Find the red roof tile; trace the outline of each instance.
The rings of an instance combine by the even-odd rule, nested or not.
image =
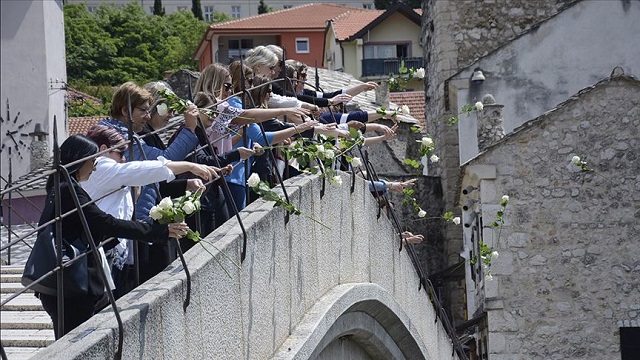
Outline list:
[[[99,123],[99,121],[107,117],[108,116],[95,116],[91,117],[75,117],[69,118],[69,122],[68,135],[70,136],[76,134],[81,134],[85,135],[90,127]]]
[[[344,40],[355,34],[364,28],[374,20],[384,13],[384,10],[362,10],[358,11],[351,11],[341,14],[333,19],[333,29],[336,40]]]
[[[398,106],[407,105],[410,110],[410,115],[417,119],[421,126],[426,126],[425,115],[425,91],[406,91],[404,92],[389,92],[389,100],[394,103]]]
[[[314,4],[312,3],[281,10],[218,24],[210,25],[208,30],[262,30],[285,29],[313,29],[324,30],[326,26],[326,21],[348,11],[353,11],[358,9],[341,5],[327,4]]]

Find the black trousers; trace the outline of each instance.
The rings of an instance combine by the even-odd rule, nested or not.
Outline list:
[[[71,298],[67,297],[64,300],[64,333],[59,335],[58,330],[59,315],[57,311],[57,297],[39,293],[37,295],[41,301],[44,308],[51,318],[53,323],[53,327],[56,340],[60,338],[90,318],[94,315],[94,307],[97,300],[94,296],[75,297]]]

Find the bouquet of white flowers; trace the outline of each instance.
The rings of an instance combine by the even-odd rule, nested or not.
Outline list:
[[[196,213],[201,209],[200,197],[203,192],[199,190],[193,193],[188,191],[182,196],[178,198],[172,199],[168,197],[163,198],[158,205],[154,206],[150,209],[150,217],[154,220],[162,224],[181,222],[185,221],[185,218]],[[198,231],[194,231],[189,229],[185,237],[192,240],[195,242],[202,240]]]
[[[202,194],[202,189],[195,192],[186,191],[184,195],[178,198],[172,199],[168,197],[163,198],[158,205],[152,207],[150,211],[150,217],[161,224],[183,222],[186,217],[193,215],[198,212],[201,208],[200,198]],[[212,255],[228,276],[231,276],[227,269],[223,266],[219,259],[208,250],[202,243],[206,243],[212,246],[239,269],[240,265],[238,264],[223,251],[221,251],[212,243],[201,238],[200,232],[188,229],[185,237],[195,242],[199,242],[203,249],[211,255]]]

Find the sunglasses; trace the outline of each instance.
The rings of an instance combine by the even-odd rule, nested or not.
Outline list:
[[[308,78],[307,77],[307,73],[300,73],[299,78],[304,79]]]
[[[231,91],[231,90],[233,87],[234,86],[230,83],[224,83],[223,85],[225,90],[227,91]]]

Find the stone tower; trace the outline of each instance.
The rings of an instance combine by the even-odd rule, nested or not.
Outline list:
[[[448,125],[446,120],[460,109],[450,109],[446,80],[479,58],[492,52],[542,21],[560,12],[567,6],[579,0],[425,0],[423,4],[423,34],[422,39],[425,59],[426,81],[425,88],[427,129],[434,139],[441,160],[429,169],[430,174],[441,176],[445,208],[452,209],[457,205],[460,161],[459,156],[457,127]],[[444,299],[456,322],[467,319],[464,308],[462,282],[451,281],[444,284]],[[447,223],[444,260],[448,268],[460,262],[459,254],[463,246],[460,228]]]

